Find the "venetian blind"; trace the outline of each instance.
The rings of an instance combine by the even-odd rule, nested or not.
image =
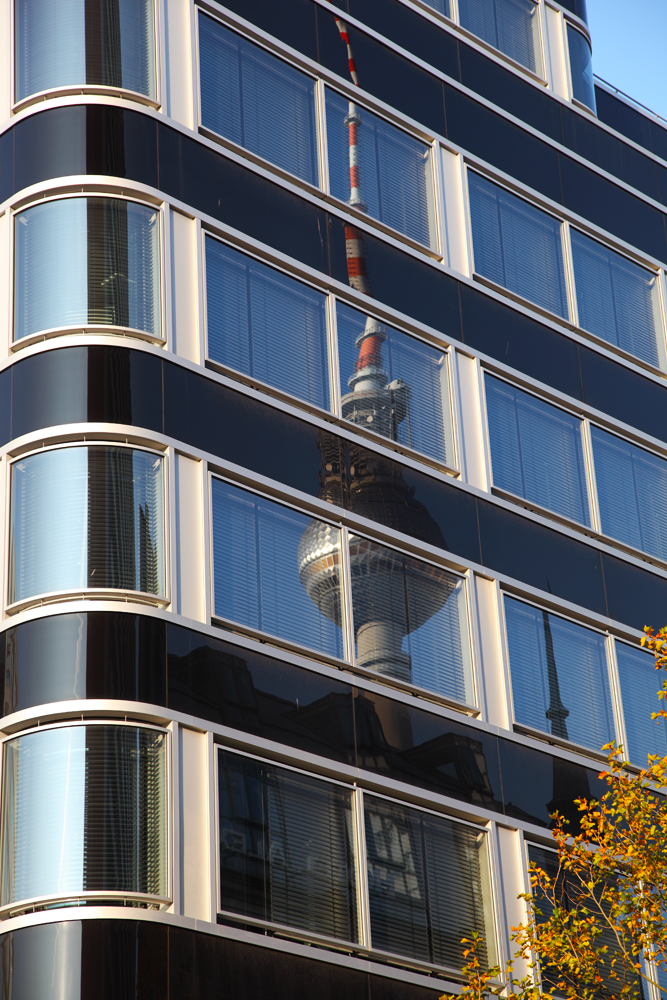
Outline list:
[[[202,125],[312,184],[318,185],[318,167],[315,110],[315,84],[313,79],[204,14],[199,14],[199,52]]]
[[[564,318],[569,317],[564,270],[560,221],[470,170],[468,174],[475,271],[511,291]]]
[[[656,721],[651,720],[651,713],[659,711],[664,707],[658,698],[658,690],[662,685],[662,679],[656,671],[653,653],[616,641],[615,646],[627,741],[627,752],[632,762],[640,767],[646,767],[648,754],[667,756],[667,730],[664,720]]]
[[[220,909],[352,942],[358,940],[357,915],[357,875],[355,869],[352,792],[333,784],[222,750],[218,754]]]
[[[325,409],[330,409],[326,312],[326,296],[302,283],[207,236],[206,241],[206,281],[208,356],[213,360]]]
[[[494,485],[509,492],[588,526],[590,520],[580,419],[562,410],[487,374],[485,378],[487,413]]]
[[[540,49],[539,10],[538,4],[532,0],[458,0],[459,18],[462,26],[540,76],[542,72]]]

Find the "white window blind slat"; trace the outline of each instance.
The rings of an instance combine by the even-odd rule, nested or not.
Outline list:
[[[538,75],[542,74],[542,64],[540,48],[539,5],[533,0],[458,0],[459,18],[462,26]]]

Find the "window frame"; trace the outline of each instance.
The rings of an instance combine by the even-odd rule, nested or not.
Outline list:
[[[8,454],[6,461],[5,486],[6,506],[5,549],[3,589],[3,603],[6,616],[11,616],[29,609],[52,603],[91,600],[117,599],[121,595],[135,603],[166,609],[172,603],[170,544],[171,533],[170,514],[170,449],[148,445],[124,436],[122,440],[102,438],[93,434],[90,438],[71,439],[60,442],[50,442],[44,445],[36,442],[15,454]],[[122,448],[127,451],[140,451],[161,458],[162,464],[164,583],[164,595],[150,594],[144,592],[110,587],[98,588],[87,587],[57,591],[49,591],[9,603],[10,563],[12,516],[12,469],[15,464],[35,455],[75,448],[88,448],[93,446]]]
[[[17,201],[9,210],[9,250],[11,262],[9,300],[8,350],[10,355],[30,346],[58,337],[86,334],[101,336],[130,338],[163,347],[167,345],[167,275],[170,270],[167,266],[167,251],[171,255],[171,245],[167,246],[166,203],[143,192],[129,193],[127,188],[101,190],[84,185],[80,190],[58,189]],[[158,242],[157,265],[159,316],[157,336],[135,328],[91,323],[49,328],[14,340],[16,316],[18,305],[16,291],[17,264],[16,255],[16,229],[18,217],[25,211],[50,203],[71,200],[81,200],[91,198],[123,201],[151,209],[157,213],[157,238]]]
[[[583,30],[584,27],[583,22],[578,22],[567,16],[564,10],[561,18],[562,30],[562,42],[565,59],[565,70],[570,103],[579,110],[585,113],[596,121],[598,120],[596,111],[585,104],[574,96],[574,92],[568,31],[568,26],[582,35],[592,53],[592,46],[590,36],[587,30]]]
[[[82,93],[133,101],[157,110],[161,109],[163,102],[163,66],[166,62],[162,55],[162,5],[159,0],[153,0],[153,22],[154,64],[153,71],[155,90],[155,99],[133,90],[102,85],[89,85],[85,83],[48,88],[29,95],[22,99],[17,99],[16,74],[16,33],[17,27],[16,4],[13,0],[10,4],[10,71],[11,75],[10,92],[10,114],[14,116],[31,105],[51,98],[76,96]]]
[[[55,896],[49,895],[20,900],[0,908],[0,920],[26,913],[31,909],[47,904],[61,905],[72,899],[96,901],[101,905],[111,900],[117,903],[124,900],[144,903],[146,909],[169,910],[174,898],[174,807],[176,800],[173,785],[173,759],[172,724],[162,725],[153,722],[127,718],[120,720],[116,717],[77,717],[73,719],[47,721],[41,725],[32,723],[29,728],[15,730],[0,738],[0,771],[4,760],[4,745],[9,741],[36,733],[50,730],[98,726],[146,729],[161,733],[165,736],[165,861],[167,888],[167,896],[117,891],[89,890],[71,895]],[[3,779],[0,788],[5,788]]]
[[[548,83],[546,60],[545,30],[543,20],[544,16],[543,11],[544,3],[540,0],[533,0],[537,9],[536,15],[538,26],[538,45],[541,73],[525,65],[491,44],[462,25],[460,18],[459,0],[449,0],[451,13],[451,19],[446,19],[455,24],[459,31],[467,38],[473,40],[480,46],[498,56],[503,60],[546,88]],[[420,7],[426,0],[416,1]],[[438,11],[432,11],[437,15]]]
[[[257,930],[266,929],[329,948],[415,969],[421,972],[454,972],[459,978],[461,970],[422,961],[394,952],[386,952],[372,946],[366,842],[364,796],[366,792],[373,797],[472,829],[485,837],[484,857],[489,889],[488,909],[485,913],[486,921],[492,929],[494,950],[499,954],[498,887],[497,873],[498,859],[495,844],[495,820],[491,819],[475,822],[450,812],[440,811],[417,804],[396,794],[390,794],[360,785],[351,778],[345,780],[306,766],[306,762],[293,763],[252,752],[226,743],[214,741],[214,827],[216,915],[225,922],[250,925]],[[351,793],[351,811],[357,898],[357,918],[360,939],[356,942],[349,942],[292,926],[250,917],[220,908],[220,825],[219,792],[220,751],[227,751],[244,758],[266,764],[347,790]]]
[[[498,588],[499,602],[499,618],[501,638],[502,654],[507,666],[507,694],[510,725],[513,732],[529,736],[538,741],[561,747],[579,755],[605,762],[607,758],[604,752],[587,747],[571,739],[565,739],[544,730],[537,729],[527,724],[517,721],[514,702],[512,671],[509,648],[509,633],[505,608],[505,596],[531,607],[557,617],[602,636],[604,640],[605,659],[614,731],[614,740],[620,745],[625,733],[622,704],[615,656],[612,650],[616,635],[600,624],[578,619],[565,608],[559,607],[555,610],[536,597],[528,596],[502,585]],[[623,760],[627,759],[623,742]]]
[[[210,465],[207,470],[207,557],[210,570],[207,586],[210,605],[210,623],[213,627],[240,633],[252,639],[294,652],[306,658],[348,670],[372,682],[451,708],[463,714],[479,717],[481,712],[481,686],[477,665],[480,660],[477,644],[477,606],[469,570],[461,571],[420,552],[415,553],[401,546],[398,539],[376,538],[364,531],[350,527],[346,521],[336,519],[333,513],[328,516],[315,507],[311,509],[285,497],[277,495],[258,483],[251,484],[242,479],[237,480],[224,471]],[[212,485],[213,479],[229,484],[254,496],[260,497],[303,515],[331,525],[340,532],[341,633],[343,641],[343,657],[338,657],[215,614],[215,583],[214,538],[212,515]],[[442,570],[461,581],[463,586],[466,616],[465,631],[469,649],[471,683],[474,702],[470,704],[418,685],[382,675],[372,670],[357,665],[356,661],[349,546],[350,533]]]

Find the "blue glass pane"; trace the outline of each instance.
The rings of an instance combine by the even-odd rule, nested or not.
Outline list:
[[[542,72],[541,64],[539,18],[539,5],[533,0],[458,0],[460,22],[462,26],[532,71],[538,74]]]
[[[201,100],[201,118],[203,126],[315,185],[318,181],[317,149],[315,115],[314,80],[206,15],[199,14],[199,41]]]
[[[652,721],[651,714],[665,707],[665,702],[658,699],[658,690],[662,688],[664,672],[656,670],[655,659],[651,652],[616,641],[616,650],[627,742],[627,752],[631,761],[638,766],[646,767],[648,754],[667,755],[667,723],[664,719]]]
[[[446,464],[453,465],[455,460],[451,427],[447,356],[444,352],[337,302],[337,322],[341,384],[342,412],[345,418],[430,456]]]
[[[592,62],[591,48],[583,34],[568,24],[567,30],[573,97],[588,107],[596,114],[595,89]]]
[[[506,596],[504,600],[515,718],[517,722],[598,751],[615,737],[604,636],[584,627]]]
[[[326,95],[327,137],[330,191],[332,195],[365,211],[371,216],[427,246],[435,246],[435,234],[432,218],[431,148],[365,109],[327,88]],[[356,170],[357,184],[352,192],[351,166]],[[351,148],[351,138],[356,135],[357,141]]]
[[[85,0],[16,0],[16,99],[19,101],[32,94],[48,89],[86,84],[85,19]]]
[[[340,542],[338,529],[215,478],[212,485],[212,516],[214,567],[214,612],[217,616],[338,657],[343,655],[339,572]]]
[[[560,221],[477,174],[469,172],[469,188],[475,271],[511,291],[564,318],[569,317],[563,261]]]
[[[207,236],[206,241],[206,276],[208,355],[210,359],[320,407],[330,409],[326,312],[326,296],[302,283]]]
[[[602,533],[660,558],[667,558],[667,461],[614,435],[593,426],[591,432]]]
[[[587,526],[590,522],[580,419],[535,397],[487,374],[485,380],[487,410],[494,485]]]
[[[657,275],[571,228],[571,240],[576,290],[579,325],[604,340],[657,367],[665,366]]]

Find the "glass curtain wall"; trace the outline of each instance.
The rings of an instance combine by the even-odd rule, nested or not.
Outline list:
[[[667,727],[664,719],[652,721],[650,715],[664,708],[664,703],[658,699],[658,691],[662,685],[662,674],[656,671],[654,655],[644,650],[616,641],[615,647],[622,701],[627,743],[626,751],[630,760],[639,767],[646,767],[649,753],[667,757]]]
[[[460,25],[541,77],[543,71],[541,53],[539,19],[539,4],[533,0],[458,0]]]
[[[34,206],[17,215],[15,221],[15,256],[14,341],[45,331],[92,326],[112,326],[135,330],[160,337],[159,214],[157,209],[121,199],[90,197],[57,200]]]
[[[163,459],[151,453],[117,446],[96,445],[58,449],[35,454],[12,464],[11,482],[9,603],[13,603],[51,592],[76,591],[88,588],[119,589],[164,596],[165,584]]]
[[[45,90],[76,86],[106,86],[132,91],[154,100],[156,95],[154,8],[152,0],[15,0],[15,88],[17,102]]]
[[[596,102],[591,47],[585,36],[571,25],[567,23],[567,34],[571,77],[573,97],[596,114]]]
[[[2,857],[0,898],[3,906],[38,897],[75,897],[87,894],[122,893],[167,897],[168,891],[167,824],[167,735],[161,731],[122,725],[84,725],[52,728],[26,734],[5,742],[3,760],[1,850]]]

